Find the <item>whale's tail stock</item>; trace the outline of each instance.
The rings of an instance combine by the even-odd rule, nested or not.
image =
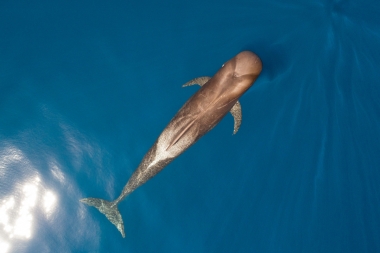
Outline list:
[[[80,200],[81,202],[86,204],[90,206],[93,206],[106,216],[109,221],[114,224],[119,231],[122,235],[123,239],[125,237],[124,228],[122,217],[118,209],[117,208],[117,204],[102,199],[94,198],[85,198]]]

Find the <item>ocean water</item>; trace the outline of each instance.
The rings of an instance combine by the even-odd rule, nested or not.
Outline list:
[[[69,252],[380,252],[380,2],[375,0],[285,1],[276,0],[166,1],[143,0],[139,1],[16,1],[2,0],[0,7],[0,253]],[[198,87],[181,88],[182,84],[195,77],[215,74],[222,64],[242,50],[251,50],[262,58],[263,71],[253,87],[241,97],[243,121],[239,132],[233,136],[233,119],[229,114],[209,133],[156,176],[125,199],[119,206],[124,222],[126,238],[96,209],[79,202],[81,198],[94,197],[112,200],[116,198],[144,155],[173,116]]]

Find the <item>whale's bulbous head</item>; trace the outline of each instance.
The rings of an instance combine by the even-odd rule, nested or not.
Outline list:
[[[262,63],[259,57],[255,54],[249,51],[243,51],[238,54],[230,60],[226,62],[223,66],[221,70],[222,76],[231,82],[226,82],[226,84],[232,85],[231,95],[234,95],[235,97],[239,97],[246,91],[250,88],[255,81],[259,75],[262,69]]]
[[[249,75],[251,75],[257,77],[260,73],[262,69],[262,63],[259,57],[255,54],[249,51],[243,51],[236,55],[232,60],[236,61],[235,62],[235,76],[238,77]]]

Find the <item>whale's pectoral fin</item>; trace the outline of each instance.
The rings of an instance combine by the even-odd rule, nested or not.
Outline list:
[[[239,101],[237,101],[233,107],[232,107],[230,111],[232,115],[234,118],[234,129],[233,134],[236,134],[239,129],[241,124],[242,118],[241,106]]]
[[[119,231],[122,235],[123,239],[125,237],[124,228],[122,217],[118,209],[117,210],[117,205],[115,205],[111,202],[102,199],[92,198],[85,198],[80,200],[81,202],[91,206],[93,206],[106,216],[109,221],[114,224]]]
[[[202,86],[206,83],[211,79],[211,77],[205,76],[203,77],[201,77],[195,78],[189,81],[183,85],[181,86],[184,87],[189,86],[197,84],[201,86]]]

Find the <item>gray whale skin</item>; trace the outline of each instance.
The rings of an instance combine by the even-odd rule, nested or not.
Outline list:
[[[187,82],[184,86],[199,84],[201,87],[183,106],[177,113],[160,135],[154,144],[146,154],[138,167],[127,182],[118,198],[111,202],[102,199],[92,198],[86,198],[79,200],[88,205],[95,207],[108,218],[108,220],[114,224],[124,238],[125,237],[123,221],[117,206],[124,198],[159,172],[174,159],[186,150],[200,138],[209,131],[230,111],[234,118],[234,133],[238,131],[241,121],[241,108],[238,99],[245,92],[250,88],[259,75],[262,69],[262,65],[261,61],[257,55],[249,51],[243,51],[225,63],[213,77],[200,77]]]

